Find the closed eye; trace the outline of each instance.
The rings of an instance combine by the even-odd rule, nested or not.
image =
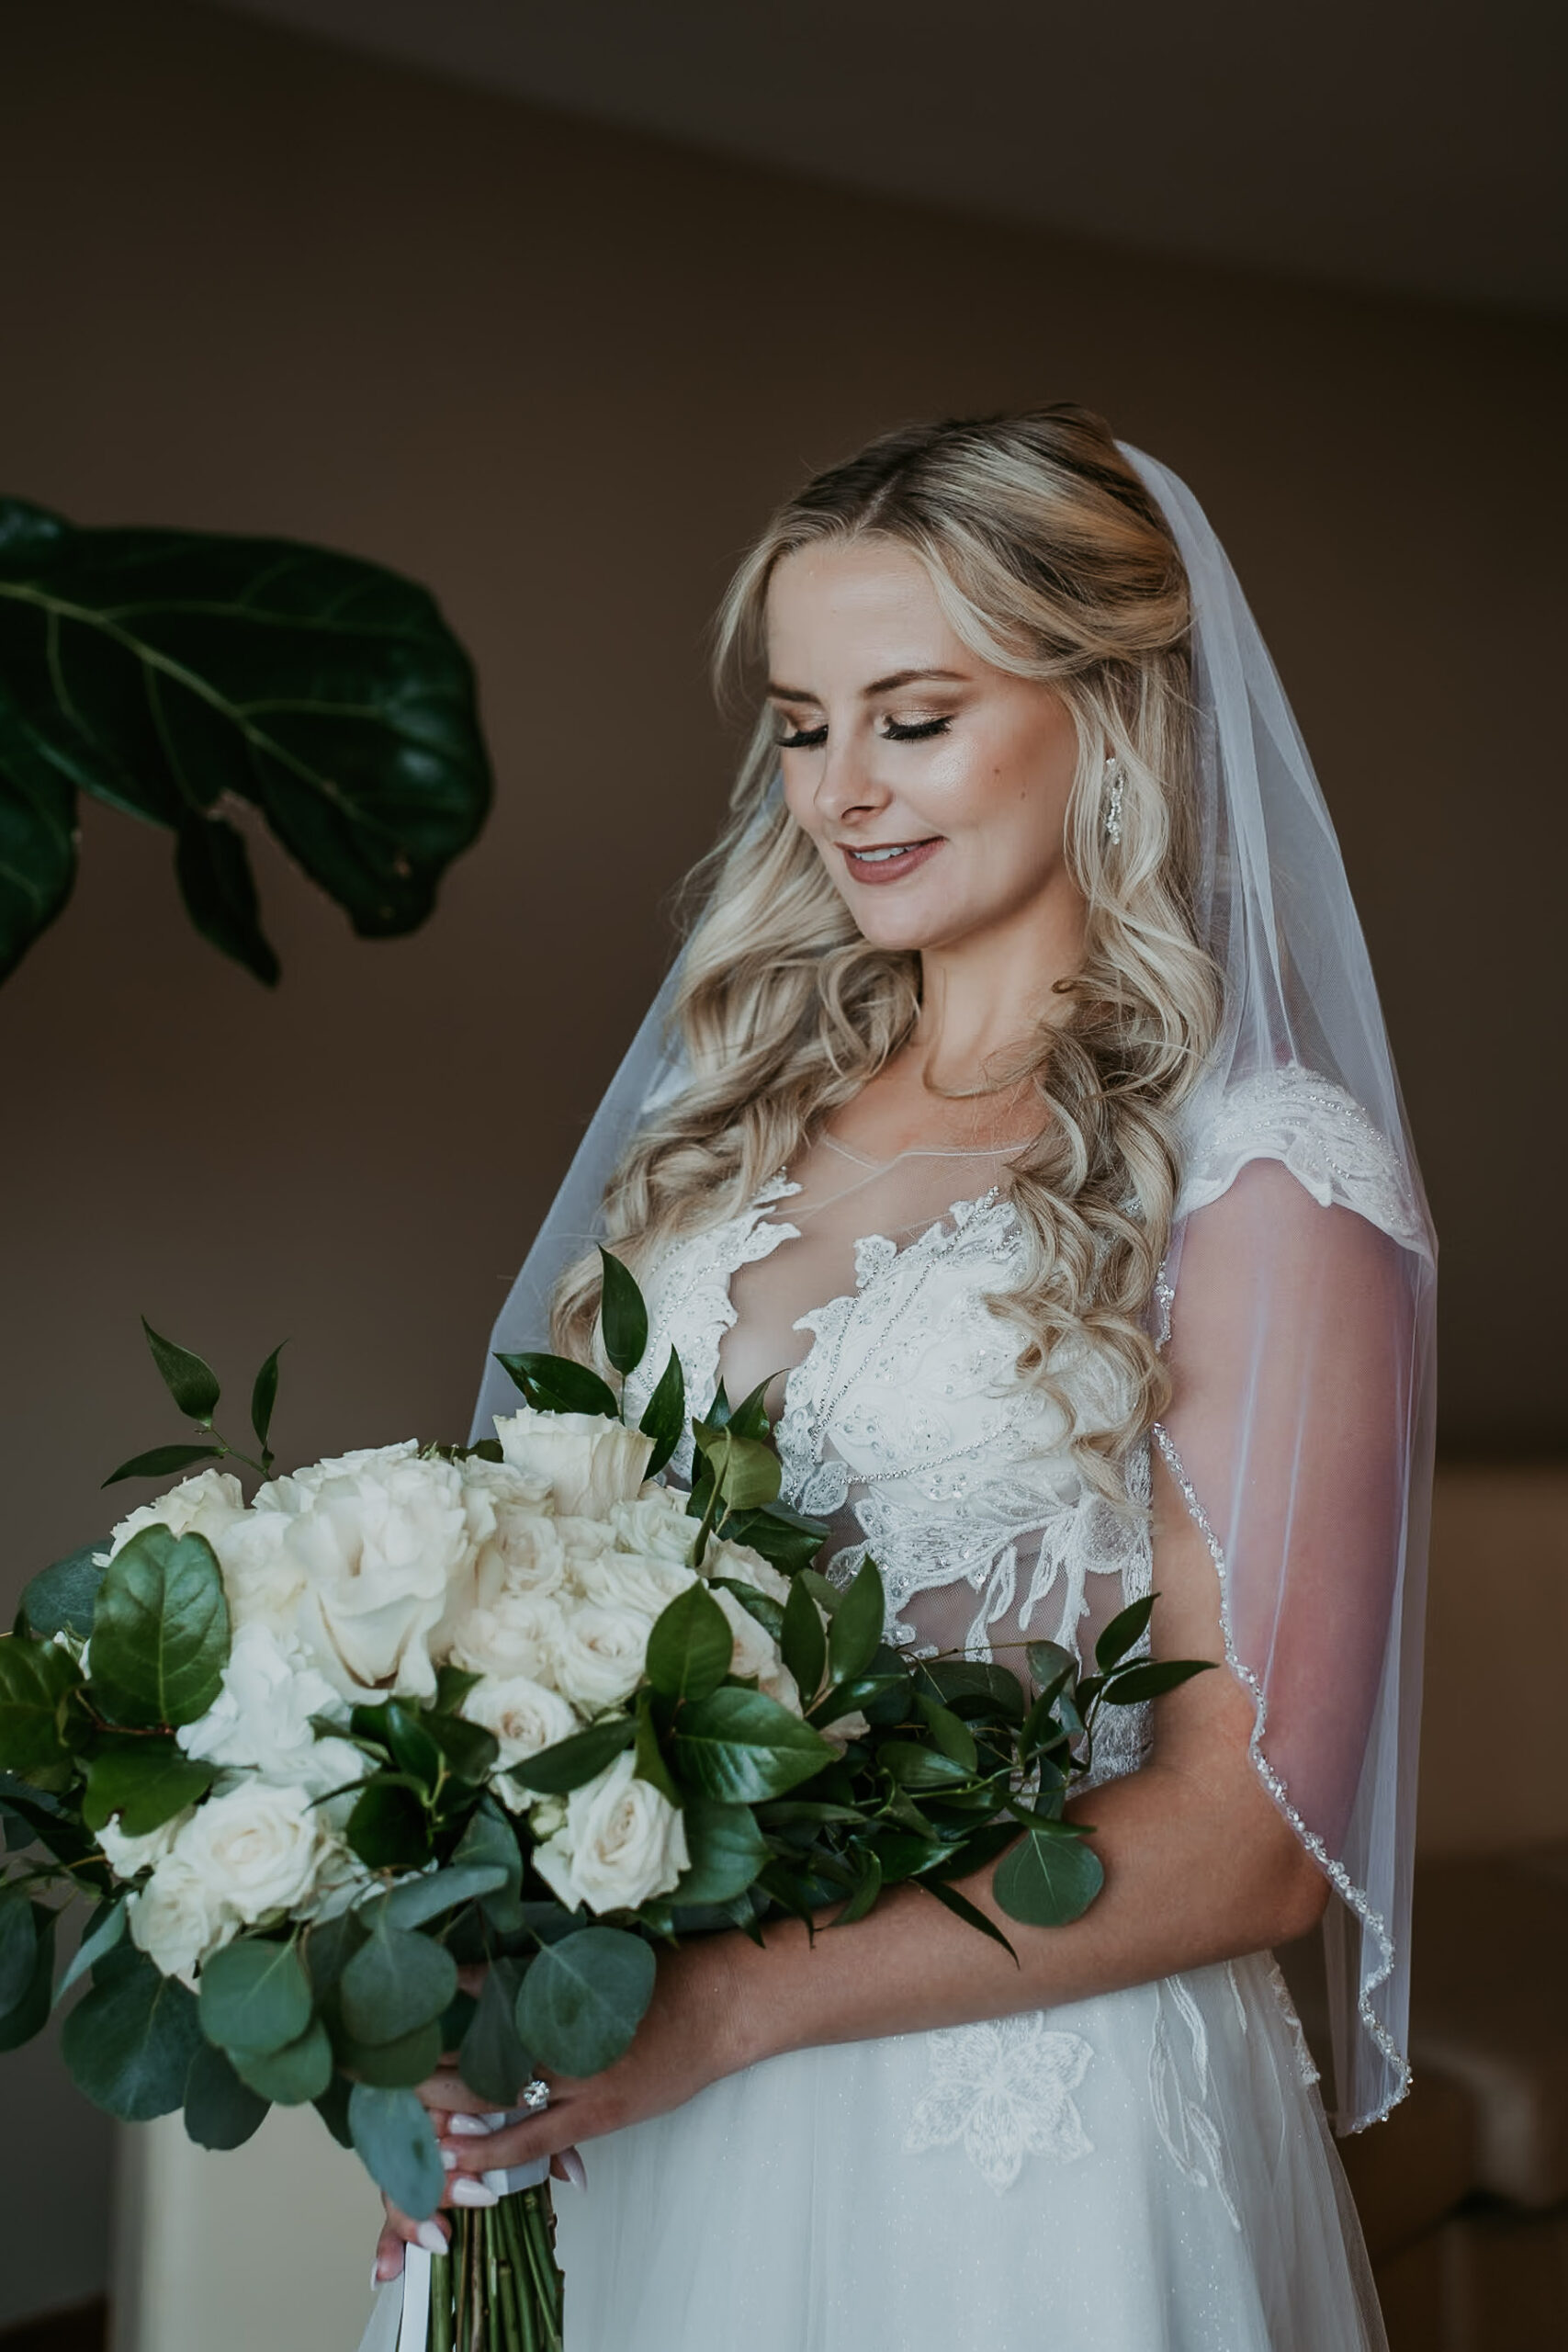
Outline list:
[[[931,738],[945,732],[952,723],[950,715],[923,721],[904,723],[889,718],[886,723],[885,732],[886,740],[908,741]]]
[[[818,748],[826,742],[828,734],[828,724],[824,722],[811,730],[798,730],[778,736],[775,740],[778,748],[788,749]]]

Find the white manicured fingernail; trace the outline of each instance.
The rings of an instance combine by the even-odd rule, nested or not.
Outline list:
[[[373,2289],[389,2282],[400,2275],[402,2265],[400,2254],[394,2267],[383,2267],[389,2257],[378,2254],[372,2263],[371,2280]]]
[[[565,2178],[579,2189],[585,2190],[588,2184],[585,2165],[580,2153],[574,2145],[559,2152],[558,2160]]]
[[[422,2249],[434,2256],[445,2256],[447,2251],[447,2241],[441,2228],[433,2221],[426,2220],[419,2224],[415,2241]]]
[[[446,2171],[450,2172],[457,2168],[458,2160],[456,2153],[444,2148],[439,2151],[442,2165]]]
[[[457,2205],[478,2208],[494,2206],[499,2200],[496,2191],[484,2186],[481,2182],[468,2176],[454,2179],[450,2191],[451,2201]]]
[[[463,2112],[451,2112],[447,2118],[446,2130],[451,2136],[461,2137],[488,2136],[493,2127],[481,2117]]]

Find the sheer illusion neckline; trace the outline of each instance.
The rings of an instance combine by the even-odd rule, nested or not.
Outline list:
[[[908,1147],[886,1159],[874,1159],[856,1151],[829,1132],[824,1131],[818,1138],[822,1143],[854,1164],[874,1173],[885,1172],[908,1159],[967,1159],[997,1158],[1026,1149],[1036,1139],[1032,1136],[992,1146],[942,1147]]]

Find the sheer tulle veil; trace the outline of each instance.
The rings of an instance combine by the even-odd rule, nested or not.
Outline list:
[[[1223,548],[1186,484],[1155,460],[1125,451],[1162,509],[1184,559],[1192,594],[1201,841],[1200,929],[1226,977],[1226,1024],[1190,1117],[1194,1153],[1155,1309],[1171,1349],[1174,1401],[1154,1439],[1213,1555],[1221,1584],[1228,1659],[1255,1704],[1254,1759],[1269,1789],[1335,1886],[1325,1923],[1338,2128],[1351,2131],[1379,2118],[1404,2091],[1410,1894],[1433,1402],[1435,1246],[1370,962],[1332,823],[1280,683]],[[555,1279],[596,1234],[603,1192],[637,1121],[681,1085],[680,1046],[669,1031],[679,967],[660,990],[604,1098],[493,1329],[492,1350],[542,1344]],[[516,1400],[492,1360],[480,1394],[476,1430]],[[1280,1214],[1280,1167],[1298,1180]]]

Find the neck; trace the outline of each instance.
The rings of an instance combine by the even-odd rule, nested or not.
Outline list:
[[[1066,1018],[1070,1001],[1055,993],[1057,982],[1072,978],[1082,967],[1086,903],[1063,875],[1060,888],[985,931],[953,944],[921,951],[921,1008],[910,1046],[925,1089],[952,1095],[975,1091],[1006,1076],[1010,1064],[1028,1047],[1042,1022],[1059,1022]]]

